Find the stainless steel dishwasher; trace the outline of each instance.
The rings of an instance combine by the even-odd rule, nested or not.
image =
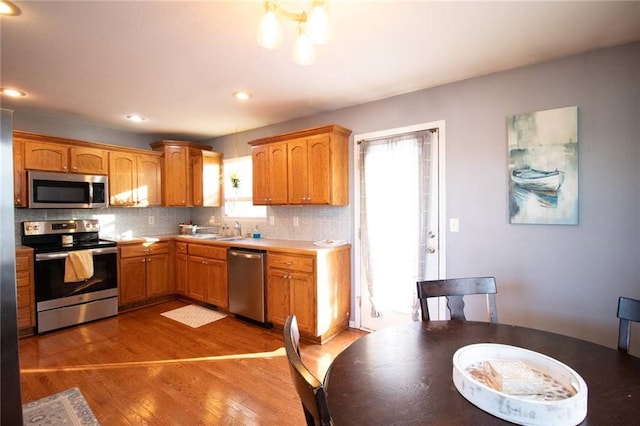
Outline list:
[[[266,323],[265,294],[265,252],[258,250],[231,247],[228,252],[229,311],[237,315],[262,323]]]

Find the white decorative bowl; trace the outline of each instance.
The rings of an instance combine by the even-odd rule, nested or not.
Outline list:
[[[548,356],[522,348],[507,345],[483,343],[470,345],[458,349],[453,356],[453,380],[456,388],[466,399],[481,409],[497,417],[517,424],[543,426],[551,425],[560,426],[572,426],[581,423],[587,415],[587,385],[580,375],[566,365]],[[485,384],[483,376],[483,363],[490,360],[518,360],[523,362],[544,380],[545,393],[541,395],[510,395],[497,390]]]

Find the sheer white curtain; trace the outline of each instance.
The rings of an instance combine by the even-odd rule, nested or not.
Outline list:
[[[416,282],[425,276],[427,264],[428,229],[431,207],[432,170],[430,163],[437,144],[437,130],[425,130],[384,138],[360,141],[358,168],[360,176],[360,201],[361,243],[363,270],[362,278],[367,282],[368,296],[371,306],[371,317],[381,317],[387,310],[417,313]]]

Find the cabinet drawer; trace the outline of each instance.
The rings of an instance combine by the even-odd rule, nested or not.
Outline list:
[[[154,243],[135,244],[129,245],[124,245],[120,247],[120,254],[122,258],[126,258],[133,257],[143,256],[155,254],[167,254],[169,251],[169,246],[168,242],[156,242]]]
[[[176,253],[179,254],[187,254],[188,252],[188,244],[183,242],[177,242],[176,245]]]
[[[227,260],[227,247],[219,247],[206,245],[194,244],[189,244],[188,251],[189,255],[198,256],[217,259],[223,260]]]
[[[273,253],[269,252],[267,255],[267,263],[268,267],[285,269],[312,273],[314,270],[314,258],[312,257]]]

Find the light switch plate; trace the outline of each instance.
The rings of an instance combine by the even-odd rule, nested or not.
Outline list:
[[[449,228],[450,232],[459,232],[459,219],[457,218],[450,218],[450,226]]]

